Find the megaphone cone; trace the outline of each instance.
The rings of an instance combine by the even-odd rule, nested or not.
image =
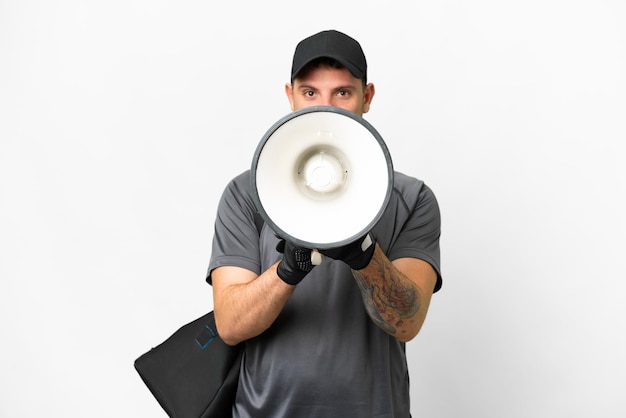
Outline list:
[[[300,246],[319,249],[327,249],[350,243],[370,231],[380,218],[389,201],[393,185],[393,168],[389,152],[379,133],[366,120],[351,112],[337,107],[317,106],[295,111],[282,118],[269,129],[260,142],[255,152],[251,168],[252,194],[257,209],[268,225],[280,236]]]

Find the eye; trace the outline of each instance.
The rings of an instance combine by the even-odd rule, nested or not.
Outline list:
[[[338,96],[343,97],[348,97],[350,93],[348,92],[350,91],[344,90],[339,90],[337,93]]]
[[[315,94],[312,90],[308,90],[304,92],[304,95],[307,97],[313,97]]]

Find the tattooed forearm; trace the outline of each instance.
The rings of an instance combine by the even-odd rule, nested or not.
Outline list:
[[[352,271],[363,296],[363,299],[366,310],[371,319],[380,327],[389,334],[396,334],[396,328],[393,327],[385,322],[382,316],[376,308],[376,303],[374,293],[376,292],[374,286],[368,286],[363,276],[357,271]]]
[[[352,271],[362,293],[366,309],[369,315],[375,323],[388,333],[395,334],[402,325],[404,320],[411,318],[417,313],[421,305],[420,290],[412,283],[404,278],[400,277],[398,273],[387,259],[374,257],[368,268],[360,271]]]

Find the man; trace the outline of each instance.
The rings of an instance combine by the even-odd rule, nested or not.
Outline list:
[[[207,280],[213,287],[215,317],[218,331],[225,342],[232,345],[244,343],[244,354],[233,416],[260,418],[322,418],[410,417],[409,381],[404,344],[416,336],[424,322],[432,294],[441,287],[439,260],[440,215],[435,195],[423,182],[396,172],[392,196],[382,218],[368,235],[345,247],[323,251],[323,262],[316,267],[299,257],[304,250],[278,237],[265,225],[259,233],[255,224],[256,209],[251,197],[250,172],[246,171],[231,181],[224,192],[217,213],[212,253]],[[313,106],[337,106],[361,116],[369,110],[375,91],[373,84],[367,82],[367,61],[357,41],[338,31],[323,31],[301,41],[294,52],[291,82],[284,87],[292,110]]]

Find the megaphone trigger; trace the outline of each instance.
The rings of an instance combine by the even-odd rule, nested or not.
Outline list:
[[[361,243],[361,250],[365,252],[373,243],[373,241],[370,234],[368,233]]]
[[[320,265],[322,262],[323,257],[321,253],[317,250],[312,250],[311,253],[311,261],[312,265]]]

